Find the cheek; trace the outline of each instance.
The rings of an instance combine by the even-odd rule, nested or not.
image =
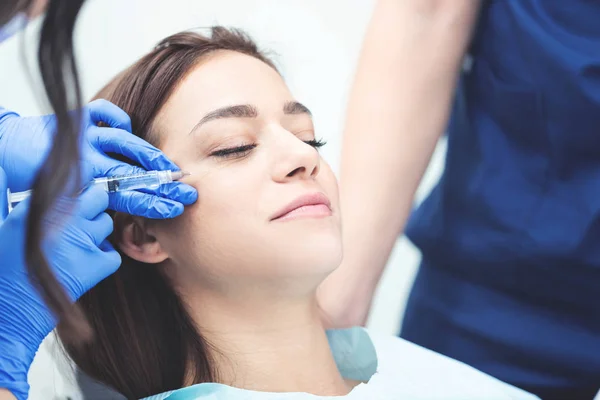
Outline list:
[[[252,213],[256,208],[261,188],[261,184],[250,174],[242,169],[232,168],[213,171],[208,173],[199,181],[193,185],[197,188],[199,195],[199,199],[189,210],[194,213],[194,220],[210,221],[210,223],[215,223],[232,218],[242,218]]]
[[[321,170],[319,174],[317,179],[323,189],[327,193],[325,193],[329,198],[332,204],[334,211],[337,211],[339,215],[339,188],[337,179],[334,174],[329,165],[329,164],[322,160],[321,161]]]
[[[257,213],[258,193],[260,189],[259,183],[252,181],[242,173],[233,174],[223,171],[206,176],[201,180],[191,184],[197,188],[199,196],[195,204],[186,208],[183,215],[173,221],[170,232],[163,231],[163,238],[169,243],[171,259],[177,264],[189,264],[215,272],[220,269],[222,274],[224,269],[231,265],[239,262],[252,246],[252,238],[260,228]]]

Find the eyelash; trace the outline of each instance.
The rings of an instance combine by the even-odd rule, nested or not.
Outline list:
[[[225,159],[230,158],[239,158],[247,156],[251,150],[252,150],[258,145],[254,144],[249,144],[245,145],[239,146],[215,151],[209,155]],[[323,147],[327,142],[321,139],[314,139],[303,142],[307,144],[316,149]]]
[[[245,145],[214,151],[209,155],[221,158],[229,158],[242,157],[248,154],[248,153],[257,146],[254,144],[248,144],[250,145]]]
[[[312,139],[314,140],[305,141],[303,142],[317,149],[321,148],[322,147],[328,143],[325,140],[321,139]]]

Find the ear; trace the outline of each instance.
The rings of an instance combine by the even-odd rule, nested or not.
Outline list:
[[[164,261],[168,258],[168,254],[163,250],[159,242],[151,235],[147,231],[144,218],[136,217],[122,213],[117,213],[114,218],[115,231],[119,232],[117,244],[121,251],[131,258],[138,261],[150,264],[156,264]]]

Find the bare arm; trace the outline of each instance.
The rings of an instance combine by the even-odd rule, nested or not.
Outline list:
[[[479,8],[480,0],[379,0],[377,4],[366,34],[348,106],[342,152],[340,195],[343,215],[344,263],[319,287],[319,302],[324,312],[334,326],[364,325],[374,292],[399,233],[403,231],[405,223],[412,207],[413,197],[428,164],[438,139],[445,129],[458,76]]]
[[[5,389],[0,389],[0,400],[16,400],[16,397],[9,391]]]

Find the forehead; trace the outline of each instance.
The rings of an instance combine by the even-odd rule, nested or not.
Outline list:
[[[293,99],[287,86],[277,71],[258,59],[244,54],[228,51],[222,51],[211,54],[203,60],[182,80],[157,117],[157,124],[161,127],[169,127],[169,130],[177,129],[190,130],[205,114],[222,107],[241,104],[250,104],[255,106],[260,114],[281,113],[283,103]]]

